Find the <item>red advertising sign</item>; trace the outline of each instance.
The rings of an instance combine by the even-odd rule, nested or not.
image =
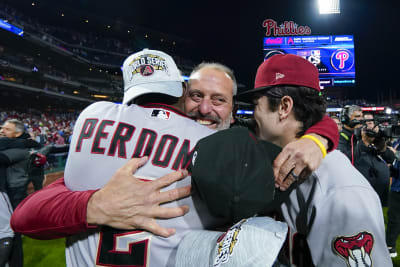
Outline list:
[[[263,21],[263,27],[266,28],[266,36],[272,36],[270,35],[276,36],[297,35],[310,35],[311,33],[311,28],[307,26],[300,26],[294,22],[292,21],[286,21],[278,26],[278,23],[272,19],[267,19]]]

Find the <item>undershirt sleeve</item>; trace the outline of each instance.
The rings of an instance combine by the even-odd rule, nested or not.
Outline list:
[[[325,115],[322,120],[315,124],[309,128],[308,129],[305,134],[309,134],[312,133],[317,134],[327,139],[328,139],[328,152],[330,152],[337,148],[339,140],[339,134],[338,129],[336,124],[329,116]]]
[[[90,198],[97,190],[81,191],[71,191],[65,186],[64,179],[60,178],[48,186],[36,192],[29,196],[18,205],[11,218],[11,226],[14,231],[36,239],[51,239],[60,238],[86,231],[91,228],[95,228],[98,226],[92,226],[87,224],[86,219],[87,205]]]

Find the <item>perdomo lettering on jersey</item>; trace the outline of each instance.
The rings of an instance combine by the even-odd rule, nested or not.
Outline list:
[[[139,136],[136,138],[137,142],[130,142],[136,130],[136,126],[120,122],[115,127],[115,121],[109,120],[99,120],[91,118],[87,118],[83,124],[82,129],[79,129],[80,133],[74,152],[80,152],[83,143],[89,142],[91,145],[91,154],[100,154],[112,157],[127,158],[148,156],[151,160],[152,164],[156,166],[165,168],[169,167],[174,170],[183,169],[187,168],[194,149],[190,147],[190,140],[186,139],[180,140],[180,138],[172,135],[166,135],[160,136],[153,130],[144,128],[140,130]],[[102,139],[107,139],[110,134],[113,135],[110,144],[102,144]],[[179,152],[173,160],[172,156],[177,148]],[[171,167],[171,162],[173,162]]]
[[[72,190],[89,190],[102,188],[120,167],[124,165],[130,158],[148,156],[149,160],[134,172],[133,176],[147,180],[154,180],[177,170],[187,167],[197,141],[215,131],[198,124],[173,107],[167,105],[150,103],[143,106],[119,104],[107,102],[96,102],[85,109],[80,115],[76,122],[64,173],[66,186]],[[178,229],[173,238],[164,238],[141,231],[121,231],[105,227],[68,237],[69,245],[66,249],[66,258],[67,266],[138,266],[147,267],[174,266],[176,249],[183,236],[190,230],[208,228],[218,224],[205,211],[195,209],[193,199],[189,197],[163,204],[166,207],[177,207],[183,205],[190,207],[190,212],[183,216],[167,220],[156,220],[162,227]],[[167,190],[189,185],[191,181],[190,176],[168,186]]]

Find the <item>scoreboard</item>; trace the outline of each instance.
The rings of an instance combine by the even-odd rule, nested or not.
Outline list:
[[[331,35],[327,36],[295,36],[273,37],[265,37],[263,42],[264,56],[264,61],[273,55],[278,54],[294,54],[303,57],[308,60],[316,66],[319,72],[320,83],[321,87],[338,86],[351,86],[355,85],[355,68],[354,45],[353,35]]]

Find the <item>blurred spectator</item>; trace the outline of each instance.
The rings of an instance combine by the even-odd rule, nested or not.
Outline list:
[[[335,116],[330,117],[336,122],[338,129],[339,132],[343,131],[342,130],[342,124],[339,118]]]
[[[55,140],[55,144],[58,145],[65,145],[65,141],[64,139],[58,131],[56,134]]]
[[[361,107],[354,105],[350,105],[352,106],[347,106],[343,107],[341,115],[341,120],[343,128],[340,134],[338,147],[337,149],[344,153],[351,161],[354,165],[354,160],[353,156],[354,148],[356,144],[356,138],[354,134],[355,129],[361,127],[362,113]]]

